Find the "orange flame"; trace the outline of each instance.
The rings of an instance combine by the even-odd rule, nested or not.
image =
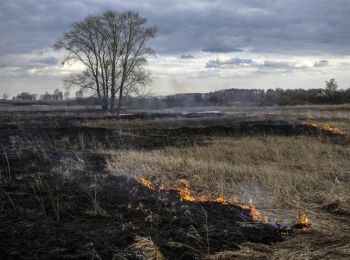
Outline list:
[[[229,203],[227,199],[225,197],[221,196],[217,198],[212,200],[214,202],[215,202],[225,205],[229,205]]]
[[[345,133],[339,128],[334,127],[327,123],[322,127],[317,124],[318,123],[307,121],[303,121],[302,124],[306,126],[309,126],[320,129],[323,131],[329,132],[331,133],[343,135]]]
[[[329,124],[328,123],[321,129],[328,132],[331,132],[337,134],[343,134],[343,131],[341,129],[334,127],[333,127]]]
[[[155,190],[155,185],[150,182],[151,181],[144,179],[142,176],[140,179],[142,184],[146,187],[150,189]]]
[[[303,230],[306,230],[309,226],[310,228],[311,224],[306,214],[302,212],[299,212],[298,215],[298,225],[300,225],[301,226]]]
[[[220,196],[216,198],[210,198],[204,195],[196,197],[191,194],[189,182],[185,179],[181,179],[180,182],[183,187],[175,186],[171,189],[177,192],[180,197],[180,201],[201,202],[213,202],[218,203],[224,205],[233,205],[241,207],[243,209],[249,210],[253,221],[256,222],[260,221],[260,213],[257,209],[253,202],[252,198],[249,199],[248,204],[239,204],[236,196],[232,197],[232,202],[229,202],[224,196]],[[150,189],[155,190],[156,186],[149,181],[143,178],[139,178],[141,179],[141,184]],[[262,223],[268,224],[269,222],[267,217],[265,217]],[[161,187],[162,190],[165,187]]]
[[[301,123],[306,126],[310,126],[316,128],[318,128],[318,124],[317,123],[304,121],[304,122]]]
[[[321,117],[318,115],[314,115],[309,113],[310,114],[308,114],[305,116],[309,119],[318,119]]]
[[[255,208],[257,207],[253,204],[253,200],[251,197],[249,200],[249,205],[251,213],[250,213],[252,217],[253,221],[257,222],[258,221],[260,220],[260,212]]]
[[[180,199],[182,202],[182,200],[194,202],[196,201],[196,198],[191,195],[189,188],[189,184],[187,180],[185,179],[181,179],[180,181],[184,188],[179,188],[181,187],[175,186],[173,189],[180,195]]]
[[[255,203],[254,205],[252,197],[248,200],[248,204],[243,203],[239,204],[236,196],[233,196],[230,203],[225,197],[221,196],[214,199],[208,197],[204,195],[196,197],[191,194],[189,186],[189,182],[185,179],[181,179],[180,182],[182,184],[183,188],[175,186],[171,189],[176,192],[180,197],[180,201],[199,202],[213,202],[218,203],[224,205],[233,205],[243,208],[241,209],[249,210],[250,215],[253,222],[259,222],[269,226],[272,222],[278,227],[280,224],[280,220],[276,218],[271,220],[267,215],[261,220],[261,214],[257,209]],[[299,212],[298,219],[298,225],[304,230],[308,228],[311,224],[308,219],[305,213]],[[156,189],[156,186],[148,180],[141,177],[140,179],[142,185],[149,189],[154,190]],[[284,237],[288,236],[288,231],[284,231],[279,234]],[[161,190],[165,189],[162,184],[159,188]]]

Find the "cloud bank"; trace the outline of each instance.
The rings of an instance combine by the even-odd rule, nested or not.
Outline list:
[[[196,90],[204,73],[221,83],[212,88],[219,88],[231,84],[233,88],[237,82],[227,75],[237,76],[243,74],[252,85],[267,87],[269,80],[257,82],[256,75],[249,76],[246,71],[253,68],[259,71],[297,70],[307,76],[312,72],[315,82],[323,82],[326,74],[320,71],[327,69],[329,74],[342,79],[347,86],[350,80],[343,72],[349,68],[339,65],[349,63],[350,49],[350,20],[348,16],[350,12],[350,2],[346,0],[288,0],[192,0],[188,1],[176,0],[128,0],[103,0],[99,1],[87,0],[63,0],[59,1],[49,0],[1,0],[0,5],[0,91],[11,92],[14,85],[17,90],[26,78],[37,76],[38,91],[45,88],[40,82],[45,78],[47,82],[51,76],[53,82],[58,82],[67,71],[59,66],[60,54],[54,53],[51,49],[56,39],[69,29],[69,24],[91,14],[98,14],[106,9],[125,10],[137,10],[148,19],[150,25],[157,25],[159,29],[159,37],[150,43],[158,55],[150,66],[155,77],[154,89],[161,93],[165,87],[158,91],[163,82],[156,81],[165,75],[175,77],[174,82],[181,82]],[[185,71],[192,71],[191,80],[187,80],[189,75]],[[202,91],[209,90],[205,83]],[[275,74],[275,78],[279,79],[279,74]],[[165,67],[158,66],[167,63]],[[210,73],[208,69],[215,69]],[[168,71],[176,71],[176,74]]]

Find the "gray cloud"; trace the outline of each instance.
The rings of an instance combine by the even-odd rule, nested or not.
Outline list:
[[[53,57],[46,57],[42,58],[36,58],[31,60],[31,62],[35,63],[36,64],[53,65],[55,65],[59,63],[59,60],[57,58]]]
[[[212,68],[225,67],[226,65],[230,66],[231,65],[249,65],[253,63],[254,62],[250,59],[234,58],[230,58],[232,59],[224,60],[217,59],[215,60],[210,60],[206,63],[205,67],[208,68]]]
[[[204,68],[244,68],[246,67],[259,69],[259,71],[274,70],[291,70],[317,68],[324,67],[329,65],[329,60],[324,60],[316,61],[312,66],[302,65],[301,66],[301,62],[284,60],[271,60],[257,61],[252,59],[240,58],[234,57],[236,58],[224,59],[219,59],[219,58],[207,61]]]
[[[208,57],[205,66],[209,68],[241,67],[255,68],[260,71],[294,70],[304,68],[297,64],[287,60],[299,59],[293,57],[306,56],[311,59],[310,68],[320,68],[328,66],[330,57],[343,59],[350,55],[350,20],[348,16],[350,12],[350,0],[344,0],[243,0],[143,0],[104,0],[100,1],[90,0],[0,0],[0,86],[4,85],[4,76],[9,77],[15,74],[25,74],[32,68],[41,68],[43,73],[57,67],[57,57],[47,53],[52,47],[57,38],[69,29],[70,24],[91,14],[98,14],[107,9],[124,10],[132,9],[138,11],[148,19],[150,25],[158,25],[160,35],[150,43],[158,55],[193,59],[193,64],[197,64],[202,57]],[[225,61],[212,59],[219,53],[235,53],[245,55],[254,59],[233,58]],[[274,60],[275,55],[282,58],[288,61]],[[259,57],[260,63],[254,60]],[[210,71],[203,68],[206,74]],[[10,85],[15,85],[13,80]]]
[[[83,0],[72,1],[68,0],[57,1],[53,0],[1,0],[0,5],[0,32],[2,36],[0,43],[0,53],[21,53],[36,50],[50,48],[57,37],[69,28],[69,24],[74,21],[79,20],[89,14],[96,14],[107,8],[119,10],[134,9],[139,11],[148,18],[150,23],[158,26],[160,30],[159,37],[152,43],[158,53],[175,53],[201,50],[209,52],[236,52],[249,47],[258,52],[284,52],[308,54],[313,53],[350,54],[350,20],[348,16],[350,9],[350,2],[346,0],[293,0],[289,1],[281,0],[218,0],[214,1],[204,0],[194,0],[185,2],[178,0],[161,1],[157,0],[146,0],[141,2],[136,0],[124,1],[107,0],[103,1]]]
[[[206,52],[221,53],[238,52],[242,52],[243,50],[238,48],[232,47],[234,46],[226,45],[226,46],[221,43],[221,44],[214,46],[209,47],[202,50],[202,51]]]
[[[283,61],[279,61],[265,60],[263,64],[260,66],[259,67],[267,68],[272,69],[295,69],[296,67],[296,63],[294,62]]]
[[[179,57],[182,59],[194,59],[194,56],[190,54],[184,54]]]
[[[322,60],[318,61],[314,63],[314,67],[324,67],[329,65],[329,61],[327,60]]]

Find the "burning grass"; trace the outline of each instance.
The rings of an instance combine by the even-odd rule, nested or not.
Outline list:
[[[230,201],[222,195],[216,198],[211,198],[206,195],[202,195],[196,196],[191,194],[189,182],[185,179],[181,179],[180,182],[183,187],[179,187],[178,185],[175,185],[168,190],[175,191],[179,196],[179,201],[185,201],[200,204],[211,203],[215,203],[220,205],[223,207],[233,207],[241,209],[242,213],[242,219],[245,219],[246,221],[259,222],[273,227],[280,230],[282,236],[287,236],[291,230],[291,225],[286,224],[282,225],[278,219],[274,218],[269,218],[267,215],[262,218],[259,211],[254,203],[252,198],[249,198],[248,203],[239,203],[236,195]],[[311,226],[311,224],[305,212],[299,212],[297,222],[293,227],[306,230]],[[160,192],[167,192],[163,185],[159,186],[159,187],[142,177],[141,176],[140,183],[146,188],[152,190],[157,190]],[[245,216],[249,214],[249,218]]]
[[[288,240],[279,246],[274,247],[276,258],[287,256],[294,258],[303,255],[300,245],[306,243],[311,249],[307,254],[318,256],[326,255],[341,256],[348,255],[350,248],[344,245],[349,238],[346,234],[350,231],[342,219],[350,209],[345,201],[349,201],[350,197],[348,191],[350,187],[349,171],[350,167],[350,146],[332,143],[332,140],[316,137],[295,136],[291,137],[263,136],[248,137],[228,137],[212,139],[207,146],[171,147],[149,151],[136,151],[130,150],[114,154],[114,159],[109,161],[109,168],[118,169],[115,173],[121,172],[142,176],[156,184],[171,188],[183,177],[191,183],[191,190],[187,181],[182,181],[182,187],[174,187],[181,195],[191,201],[199,201],[216,200],[223,205],[230,203],[248,208],[252,218],[264,224],[287,222],[293,224],[303,232],[310,233],[304,237],[290,237],[288,232],[281,232],[281,236],[289,236]],[[226,254],[241,256],[253,256],[256,252],[256,245],[248,245],[250,253],[237,251]],[[322,243],[333,243],[338,245],[339,249],[334,250]],[[258,249],[264,256],[269,250],[265,246],[263,250]],[[227,259],[221,257],[225,251],[212,256],[221,259]],[[323,241],[332,236],[332,242]],[[330,216],[328,213],[337,215]],[[274,253],[270,252],[269,257]]]
[[[344,133],[345,132],[341,129],[333,126],[328,123],[327,123],[322,126],[314,122],[310,121],[305,121],[304,120],[303,125],[310,126],[314,128],[317,128],[321,130],[322,131],[333,134],[339,135],[343,135]],[[310,117],[308,113],[308,118],[313,118],[315,117]]]
[[[228,197],[239,196],[248,199],[252,197],[258,203],[267,201],[287,205],[294,204],[294,200],[305,203],[322,201],[334,197],[344,197],[348,196],[346,191],[349,186],[349,177],[348,173],[350,153],[350,147],[323,141],[317,138],[303,137],[279,137],[259,136],[261,137],[217,138],[206,146],[196,146],[177,148],[167,148],[150,151],[137,151],[131,150],[118,153],[109,162],[109,169],[118,169],[114,172],[126,172],[140,176],[157,178],[165,184],[171,185],[181,178],[186,178],[190,181],[194,192],[211,197],[217,197],[224,196]]]

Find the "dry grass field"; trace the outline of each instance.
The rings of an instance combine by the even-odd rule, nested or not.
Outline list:
[[[350,259],[350,105],[336,106],[313,106],[270,108],[221,108],[225,115],[198,117],[174,116],[170,110],[168,116],[141,117],[128,120],[118,120],[112,117],[76,116],[59,114],[2,116],[1,196],[0,215],[1,254],[3,258],[24,259],[45,258],[60,259],[69,257],[73,259],[92,258],[136,259],[134,253],[143,259],[175,259],[174,255],[189,259]],[[133,184],[120,184],[118,176],[139,182],[141,177],[166,190],[180,184],[180,179],[187,179],[192,196],[220,197],[246,204],[252,199],[262,219],[266,217],[291,225],[296,224],[298,213],[304,212],[312,224],[306,230],[296,230],[270,242],[262,238],[268,232],[275,232],[257,223],[237,224],[233,219],[227,228],[232,240],[237,235],[237,240],[231,241],[219,232],[227,232],[218,224],[227,225],[226,219],[218,213],[208,211],[204,222],[200,219],[196,222],[192,217],[198,218],[195,207],[179,201],[167,207],[151,199],[135,203]],[[321,129],[327,124],[339,130],[335,133]],[[178,218],[178,222],[169,222],[169,218]],[[204,109],[191,109],[192,114]],[[121,193],[120,186],[128,192]],[[24,235],[16,239],[18,232]]]

